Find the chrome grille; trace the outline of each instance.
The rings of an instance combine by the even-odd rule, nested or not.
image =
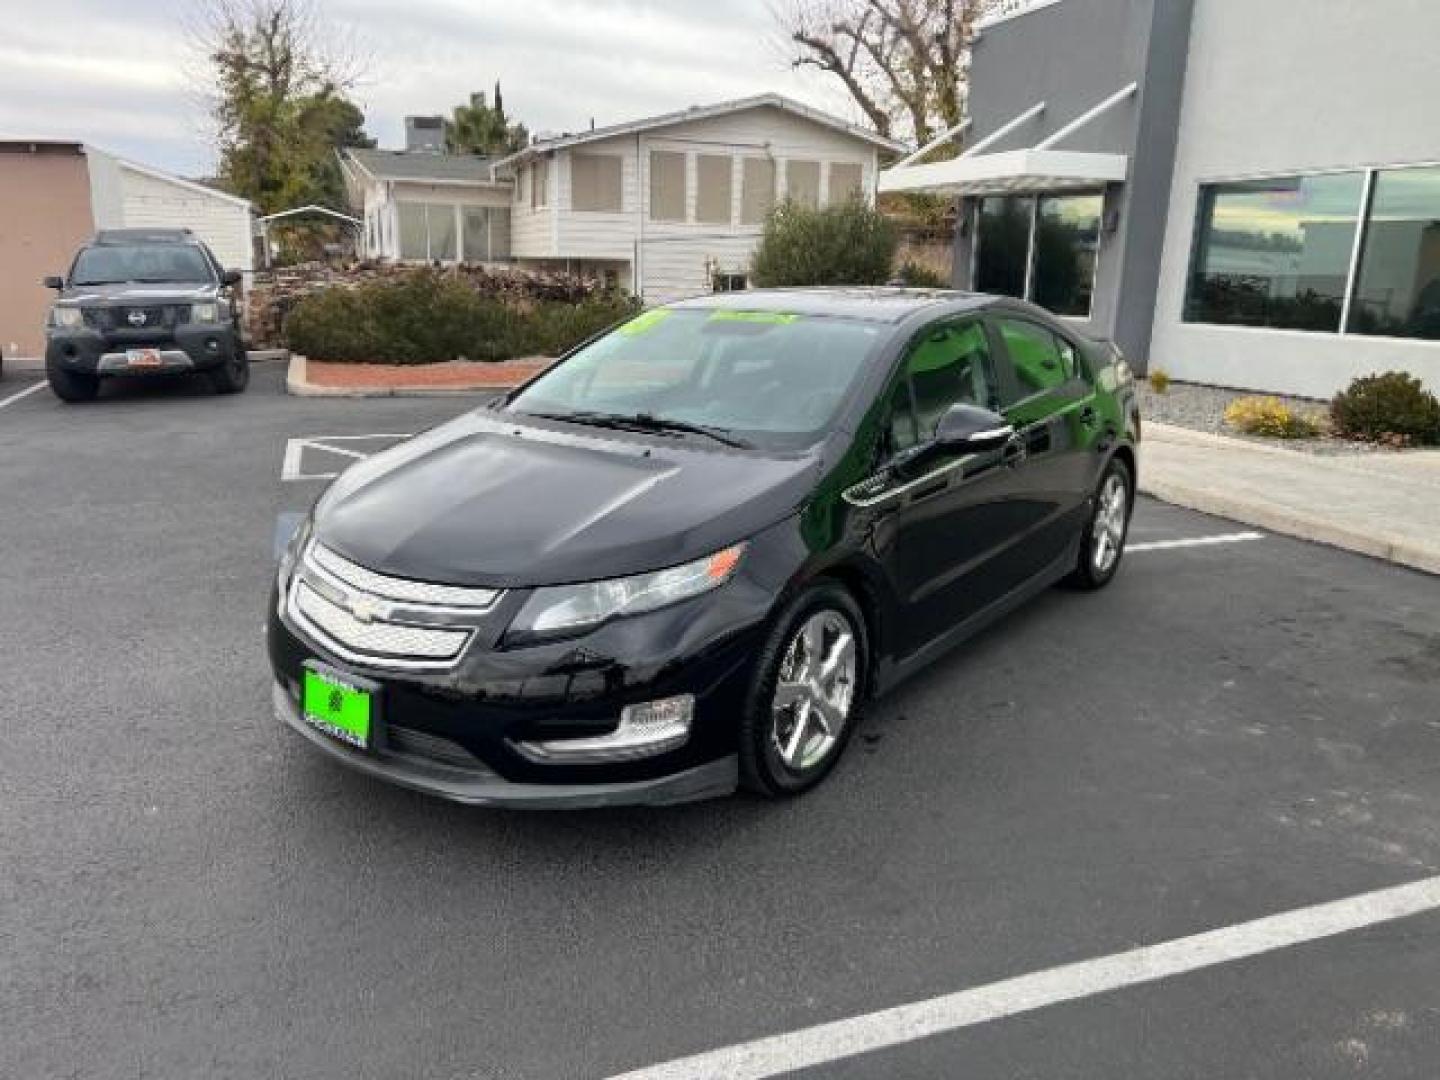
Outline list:
[[[471,633],[467,630],[411,626],[379,621],[364,621],[318,592],[302,579],[294,584],[290,609],[319,634],[321,640],[339,646],[335,651],[365,659],[392,660],[448,661],[457,658]]]
[[[317,543],[310,548],[309,557],[312,563],[337,578],[343,583],[381,598],[429,606],[489,611],[503,594],[496,590],[445,585],[392,577],[374,572],[356,564]]]

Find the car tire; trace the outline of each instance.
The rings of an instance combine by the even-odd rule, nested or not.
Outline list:
[[[243,392],[248,385],[250,375],[248,355],[243,348],[237,348],[224,362],[221,366],[210,372],[211,381],[217,393],[228,394]]]
[[[100,377],[71,372],[55,364],[47,364],[47,378],[53,393],[61,400],[68,403],[88,402],[97,397]]]
[[[868,635],[863,613],[850,593],[836,581],[813,584],[787,604],[774,621],[756,663],[739,731],[742,786],[766,798],[792,797],[814,788],[834,769],[858,723],[868,685],[870,657]],[[829,677],[812,665],[825,666],[826,657],[832,662]]]
[[[1101,477],[1092,500],[1093,507],[1083,535],[1076,567],[1066,579],[1066,584],[1079,589],[1092,591],[1105,587],[1114,577],[1122,562],[1134,501],[1134,485],[1131,470],[1121,458],[1112,458]]]

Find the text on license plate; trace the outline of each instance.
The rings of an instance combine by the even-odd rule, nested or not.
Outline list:
[[[307,669],[304,674],[302,701],[302,713],[306,722],[334,738],[362,749],[367,748],[370,741],[372,718],[372,694],[331,673]]]

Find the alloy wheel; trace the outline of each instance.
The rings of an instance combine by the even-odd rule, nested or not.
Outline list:
[[[1113,472],[1106,479],[1100,490],[1091,531],[1091,557],[1093,570],[1100,576],[1108,574],[1118,560],[1122,551],[1128,525],[1129,493],[1124,477]]]
[[[778,673],[771,704],[771,741],[776,754],[789,769],[798,773],[814,768],[828,757],[840,739],[849,720],[854,700],[858,667],[856,635],[847,618],[841,612],[829,608],[811,615],[796,631],[787,646]]]

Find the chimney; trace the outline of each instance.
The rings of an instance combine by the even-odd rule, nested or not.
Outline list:
[[[443,153],[445,148],[444,118],[440,116],[407,116],[405,120],[406,150],[413,152]]]

